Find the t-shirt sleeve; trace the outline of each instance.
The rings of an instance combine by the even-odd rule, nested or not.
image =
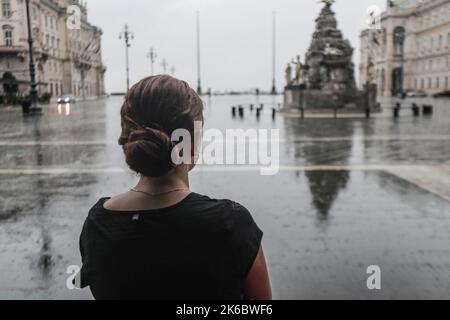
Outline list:
[[[237,271],[240,278],[245,279],[252,267],[260,249],[263,235],[263,233],[257,225],[249,211],[244,207],[238,204],[233,204],[234,210],[233,218],[234,222],[233,226],[234,244],[234,250],[235,262],[237,266]]]
[[[81,288],[85,288],[90,285],[89,284],[88,270],[89,266],[88,250],[87,229],[88,220],[87,219],[83,226],[79,241],[79,246],[82,262],[82,266],[80,275],[81,279]]]

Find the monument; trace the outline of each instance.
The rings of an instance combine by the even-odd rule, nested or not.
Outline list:
[[[349,41],[344,38],[342,32],[338,29],[336,17],[332,9],[333,0],[323,0],[324,5],[319,16],[316,20],[316,28],[309,49],[306,54],[304,64],[299,56],[289,64],[286,70],[285,109],[301,109],[313,112],[326,112],[331,110],[340,109],[351,112],[364,112],[368,109],[375,112],[376,106],[376,87],[367,87],[363,90],[358,90],[355,83],[353,57],[353,49]],[[295,77],[292,77],[292,69],[291,64],[295,66]]]

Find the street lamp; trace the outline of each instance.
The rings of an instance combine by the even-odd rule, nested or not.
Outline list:
[[[130,40],[134,40],[134,34],[131,32],[129,30],[128,24],[125,24],[124,29],[119,35],[119,39],[120,39],[124,38],[126,50],[126,67],[127,87],[127,92],[129,91],[130,87],[129,67],[129,55],[128,50],[129,52],[129,47],[131,47]]]
[[[197,41],[197,94],[202,95],[201,75],[201,54],[200,35],[200,13],[198,10],[196,13],[196,21]]]
[[[272,96],[277,94],[276,83],[276,13],[277,12],[273,11],[273,19],[272,26],[273,30],[272,39],[273,43],[272,44],[272,71],[273,75],[272,80],[272,87],[271,92]]]
[[[161,66],[163,69],[163,73],[166,74],[167,74],[168,63],[167,63],[166,59],[163,59],[162,64],[161,62]]]
[[[33,41],[30,14],[29,4],[29,0],[26,0],[26,8],[27,20],[28,34],[29,56],[29,61],[30,83],[31,88],[30,91],[31,108],[29,110],[30,113],[35,114],[42,114],[43,112],[42,108],[38,106],[38,95],[36,79],[36,72],[34,59],[33,48]]]
[[[150,52],[147,54],[147,58],[151,59],[150,60],[151,66],[151,74],[153,77],[154,73],[154,64],[157,57],[157,55],[153,48],[150,48]]]

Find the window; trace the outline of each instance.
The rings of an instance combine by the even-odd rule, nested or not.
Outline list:
[[[13,45],[13,30],[11,26],[3,26],[4,40],[4,45],[8,47],[14,46]]]
[[[440,77],[436,78],[436,88],[439,89],[440,87],[440,78],[438,78]]]
[[[10,18],[12,13],[11,10],[11,5],[10,0],[2,0],[2,13],[4,18]]]
[[[400,26],[401,27],[396,27],[394,30],[394,55],[399,56],[403,56],[404,52],[405,31],[405,29],[404,28]]]
[[[425,82],[423,78],[421,80],[421,89],[425,89]]]
[[[445,89],[449,89],[449,77],[447,77],[449,76],[445,77]]]
[[[441,50],[443,41],[443,36],[441,35],[439,35],[438,47],[438,51]]]
[[[432,80],[430,77],[428,80],[428,89],[432,89]]]

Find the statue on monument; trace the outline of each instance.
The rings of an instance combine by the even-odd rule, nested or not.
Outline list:
[[[340,56],[344,55],[343,51],[337,48],[331,46],[331,44],[327,42],[325,47],[324,51],[323,51],[325,55],[334,56]]]
[[[295,71],[295,79],[294,77],[295,84],[299,85],[304,83],[304,66],[301,61],[301,56],[299,55],[298,54],[296,62],[294,59],[292,62],[292,64],[294,64],[296,68]]]
[[[335,0],[321,0],[322,8],[319,15],[315,21],[316,25],[309,48],[306,53],[303,64],[299,55],[293,60],[287,70],[286,79],[291,81],[285,90],[285,108],[300,109],[334,110],[345,108],[362,110],[373,109],[375,104],[372,98],[377,96],[373,94],[369,96],[366,91],[356,89],[354,74],[353,54],[354,50],[339,28],[335,13],[331,8]],[[369,78],[373,78],[373,70],[367,70]],[[296,70],[293,80],[292,69]]]
[[[375,82],[376,81],[375,76],[374,64],[372,59],[370,56],[368,60],[367,71],[366,69],[367,75],[367,84],[371,84]]]
[[[286,68],[285,73],[286,85],[288,86],[292,84],[292,67],[290,63],[288,63]]]
[[[331,7],[331,5],[336,1],[334,0],[321,0],[320,2],[324,3],[327,7]]]

